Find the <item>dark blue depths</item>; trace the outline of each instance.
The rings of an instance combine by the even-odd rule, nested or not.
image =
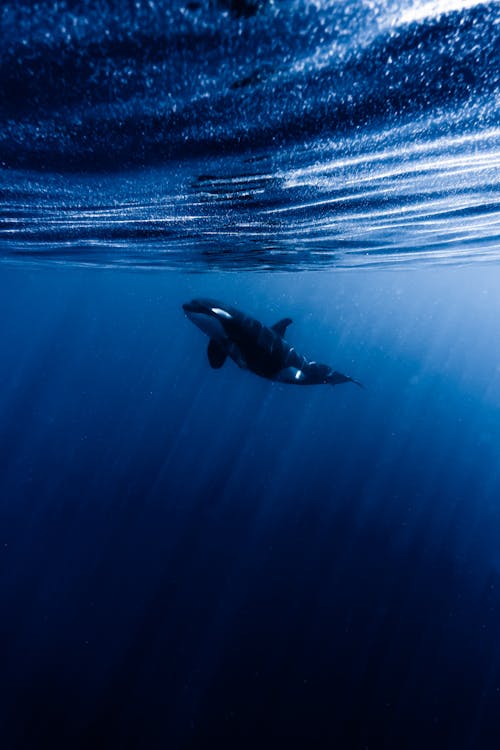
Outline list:
[[[478,267],[472,261],[498,258],[498,4],[230,0],[117,2],[4,2],[0,14],[0,256],[0,748],[10,750],[53,748],[263,748],[497,749],[500,745],[500,587],[498,265]],[[208,367],[205,338],[183,317],[181,303],[198,296],[218,297],[271,324],[289,314],[295,321],[287,334],[298,350],[364,382],[365,393],[351,386],[298,389],[265,382],[227,363],[218,373]],[[347,274],[332,266],[357,266]]]
[[[4,267],[1,275],[0,630],[2,672],[1,725],[2,748],[172,748],[301,746],[323,748],[496,748],[500,739],[500,527],[498,450],[500,446],[497,325],[498,276],[481,269],[301,274],[191,276],[61,269],[29,271]],[[306,352],[364,380],[367,391],[349,387],[294,388],[269,383],[228,364],[219,372],[209,370],[205,338],[182,315],[181,302],[210,293],[271,323],[288,314],[295,318],[287,337]]]

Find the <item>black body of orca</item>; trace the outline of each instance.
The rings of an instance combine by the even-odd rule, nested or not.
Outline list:
[[[308,360],[297,352],[284,338],[287,327],[292,323],[291,318],[286,318],[269,327],[237,310],[212,299],[196,299],[182,306],[188,318],[209,337],[208,352],[209,363],[213,369],[221,368],[228,356],[241,368],[247,369],[260,376],[275,381],[297,385],[336,384],[351,382],[363,388],[360,383],[352,378],[334,370],[327,365]]]

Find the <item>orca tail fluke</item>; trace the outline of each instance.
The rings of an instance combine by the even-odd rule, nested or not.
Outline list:
[[[335,385],[343,383],[350,382],[356,385],[361,389],[365,389],[365,386],[359,381],[355,379],[343,374],[335,371],[331,373],[328,379],[328,382],[333,385]]]
[[[357,380],[352,378],[349,378],[349,381],[353,383],[363,390],[366,390],[364,384]]]

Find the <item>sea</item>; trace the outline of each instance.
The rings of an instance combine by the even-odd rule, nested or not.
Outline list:
[[[3,0],[0,10],[0,748],[11,750],[494,750],[500,749],[500,2],[461,0]],[[218,371],[207,361],[207,338],[188,320],[181,305],[195,298],[212,298],[270,325],[290,316],[286,338],[299,352],[363,383],[301,387],[266,380],[228,360]]]

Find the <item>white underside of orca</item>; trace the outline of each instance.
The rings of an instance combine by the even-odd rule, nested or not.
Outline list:
[[[211,339],[213,339],[219,342],[225,342],[227,337],[221,322],[215,317],[201,313],[189,312],[187,315],[191,321]]]

